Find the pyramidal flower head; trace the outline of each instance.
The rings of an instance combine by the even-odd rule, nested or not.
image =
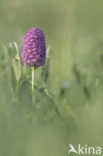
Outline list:
[[[39,30],[41,29],[35,28],[33,28],[29,30],[26,35],[24,39],[24,41],[21,53],[21,59],[24,65],[34,66],[36,68],[44,65],[46,60],[46,52],[45,37],[43,31]]]

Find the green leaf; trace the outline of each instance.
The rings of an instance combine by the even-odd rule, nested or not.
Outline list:
[[[21,76],[21,65],[20,56],[17,44],[15,43],[17,42],[13,42],[14,46],[16,50],[16,54],[17,53],[15,57],[12,62],[14,72],[17,82],[18,82]]]
[[[48,81],[50,72],[50,60],[51,62],[50,53],[51,47],[50,44],[47,48],[47,51],[46,62],[45,66],[42,68],[41,75],[42,80],[46,83]]]
[[[12,62],[13,68],[17,82],[18,82],[21,76],[21,62],[19,60],[15,59],[14,58]]]
[[[15,59],[20,60],[20,56],[17,43],[15,42],[13,42],[14,46],[16,50],[16,54],[17,53],[15,57]]]

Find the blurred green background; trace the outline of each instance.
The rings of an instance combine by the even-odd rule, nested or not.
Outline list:
[[[0,54],[0,156],[54,156],[67,156],[70,143],[76,146],[80,143],[82,145],[99,146],[103,147],[103,126],[102,121],[103,115],[102,111],[103,107],[103,64],[103,1],[101,0],[62,0],[64,1],[56,0],[0,0]],[[43,95],[36,93],[38,98],[40,99],[38,112],[35,116],[35,111],[29,114],[30,108],[30,97],[26,87],[18,93],[21,94],[20,102],[16,103],[15,100],[11,102],[12,92],[11,84],[7,74],[9,63],[15,54],[15,50],[9,53],[5,47],[8,43],[16,41],[21,50],[21,48],[25,34],[31,27],[37,27],[43,30],[45,34],[47,47],[50,48],[50,56],[51,58],[49,72],[50,72],[49,79],[47,86],[52,94],[54,95],[56,101],[55,104],[59,112],[59,114],[54,111],[54,106],[52,109],[50,105],[50,100],[46,99]],[[40,80],[38,80],[39,74],[39,69],[38,69],[36,82],[40,84]],[[29,118],[30,114],[33,116]],[[6,58],[4,58],[4,52]]]

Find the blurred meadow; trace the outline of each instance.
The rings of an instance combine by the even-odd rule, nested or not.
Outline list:
[[[78,144],[92,146],[98,146],[103,147],[103,125],[102,121],[103,115],[103,57],[103,0],[62,0],[64,1],[56,0],[0,0],[0,156],[68,156],[69,144],[78,145]],[[46,43],[48,55],[49,55],[45,66],[37,69],[35,77],[34,103],[32,105],[31,88],[31,67],[23,67],[20,61],[20,55],[24,37],[27,31],[33,27],[37,27],[44,31],[46,39]]]

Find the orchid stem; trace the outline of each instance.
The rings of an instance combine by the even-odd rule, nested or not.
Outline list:
[[[34,98],[34,82],[35,70],[33,66],[32,69],[32,102]]]

